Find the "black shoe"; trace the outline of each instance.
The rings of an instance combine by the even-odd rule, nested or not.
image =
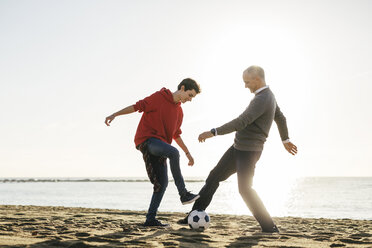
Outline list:
[[[151,226],[166,227],[170,225],[168,224],[164,224],[159,221],[156,219],[150,221],[146,220],[146,223],[145,221],[144,226]]]
[[[177,221],[177,224],[186,225],[188,225],[188,218],[189,214],[188,213],[186,217],[181,219]]]
[[[198,195],[193,194],[188,191],[184,191],[186,192],[182,195],[181,195],[180,199],[183,205],[191,203],[197,200],[200,196]]]
[[[263,229],[262,232],[271,233],[279,233],[279,230],[277,226],[275,225],[273,225],[275,226],[270,229]]]

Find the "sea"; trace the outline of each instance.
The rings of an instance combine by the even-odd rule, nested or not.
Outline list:
[[[0,178],[0,205],[28,205],[77,207],[145,211],[147,211],[151,197],[153,185],[145,178]],[[273,182],[256,182],[254,187],[272,216],[281,217],[293,216],[292,217],[370,220],[372,220],[372,177],[307,177],[303,178],[294,178],[290,180],[280,180]],[[236,180],[230,179],[221,183],[210,205],[206,211],[212,214],[252,215],[240,196]],[[186,213],[191,209],[191,205],[182,205],[179,198],[174,182],[171,179],[158,212],[182,212]],[[205,178],[186,178],[185,182],[188,189],[196,193],[203,187]]]

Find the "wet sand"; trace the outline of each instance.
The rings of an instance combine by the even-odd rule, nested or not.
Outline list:
[[[22,206],[12,206],[0,205],[0,247],[30,247],[34,248],[53,247],[191,247],[307,247],[372,247],[372,221],[344,219],[319,219],[284,217],[274,219],[281,232],[274,234],[263,233],[255,220],[249,216],[223,215],[210,214],[211,220],[211,227],[203,232],[192,230],[187,226],[176,224],[177,220],[185,216],[185,213],[159,213],[158,219],[171,225],[167,228],[149,228],[143,226],[145,212],[136,211],[78,208],[58,207]]]

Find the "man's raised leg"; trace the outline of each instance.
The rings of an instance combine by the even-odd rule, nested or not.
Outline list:
[[[196,200],[191,210],[205,210],[209,205],[212,199],[214,194],[219,186],[220,182],[225,180],[235,173],[236,169],[234,155],[234,149],[232,145],[225,153],[222,157],[218,163],[210,173],[203,188],[199,191],[200,199]],[[185,218],[178,221],[179,224],[187,224],[187,220],[188,214]]]
[[[169,159],[170,167],[173,177],[174,181],[179,193],[182,204],[188,204],[193,202],[200,197],[199,196],[191,193],[192,192],[187,191],[181,171],[180,166],[180,162],[179,164],[180,158],[179,151],[174,147],[158,139],[154,138],[150,138],[148,141],[148,149],[151,154],[155,156],[165,157]]]

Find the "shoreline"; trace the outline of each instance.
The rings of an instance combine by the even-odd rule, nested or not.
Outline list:
[[[0,247],[141,247],[255,247],[372,247],[372,221],[368,220],[338,219],[287,217],[277,217],[273,218],[280,230],[279,234],[262,233],[260,227],[252,216],[242,215],[210,214],[211,220],[211,227],[202,232],[192,230],[187,226],[176,224],[177,220],[185,216],[185,213],[173,212],[159,212],[158,219],[171,225],[167,228],[143,227],[142,225],[145,219],[145,211],[66,207],[38,206],[0,205]]]

